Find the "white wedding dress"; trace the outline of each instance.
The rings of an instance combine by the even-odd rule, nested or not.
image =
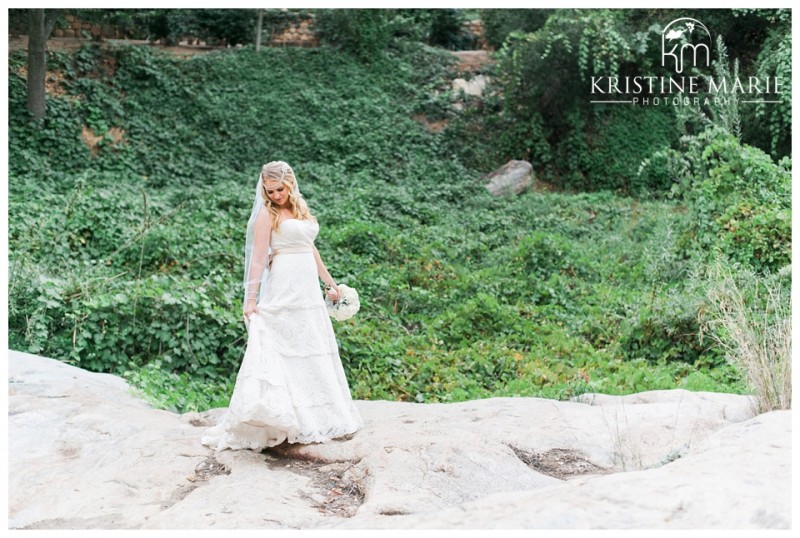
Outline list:
[[[277,445],[287,440],[291,443],[322,442],[356,432],[363,427],[363,421],[353,402],[338,351],[338,345],[319,285],[316,263],[312,248],[320,226],[312,220],[286,219],[272,234],[271,244],[274,255],[258,309],[259,315],[252,315],[249,322],[247,347],[237,377],[229,407],[219,423],[204,432],[201,443],[217,450],[230,449],[260,449]]]

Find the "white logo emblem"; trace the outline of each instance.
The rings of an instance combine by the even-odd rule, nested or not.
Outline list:
[[[684,71],[685,54],[687,50],[691,51],[689,58],[694,66],[698,66],[702,60],[701,56],[705,53],[705,66],[709,67],[711,58],[711,35],[707,28],[699,20],[685,17],[674,20],[667,25],[662,33],[662,66],[666,67],[667,58],[673,58],[675,65],[675,72],[680,73]]]

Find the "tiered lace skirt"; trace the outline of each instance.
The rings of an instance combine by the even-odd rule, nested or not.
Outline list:
[[[201,443],[216,449],[258,449],[277,445],[287,440],[291,443],[322,442],[356,432],[363,427],[363,421],[353,402],[340,358],[331,320],[327,313],[319,286],[313,252],[279,254],[273,260],[262,301],[258,306],[259,314],[250,317],[246,352],[239,371],[229,407],[219,423],[205,431]]]

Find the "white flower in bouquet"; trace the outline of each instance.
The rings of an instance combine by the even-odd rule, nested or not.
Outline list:
[[[355,289],[343,284],[338,284],[339,293],[339,297],[338,301],[334,302],[326,295],[325,302],[329,316],[339,321],[343,321],[349,319],[360,309],[360,305],[358,293]]]

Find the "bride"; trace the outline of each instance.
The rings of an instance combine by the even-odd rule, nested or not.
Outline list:
[[[285,161],[273,161],[263,166],[256,188],[254,206],[248,223],[245,251],[243,312],[248,334],[246,351],[237,376],[229,407],[219,423],[204,432],[201,443],[215,449],[260,449],[284,443],[303,443],[322,442],[354,433],[363,427],[363,421],[353,402],[338,351],[338,346],[317,278],[325,282],[328,296],[334,301],[339,299],[338,287],[326,268],[314,244],[320,227],[302,196],[292,168]]]

